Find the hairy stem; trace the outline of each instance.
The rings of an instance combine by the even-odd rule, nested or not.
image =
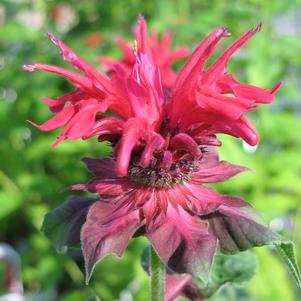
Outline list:
[[[165,269],[164,264],[158,256],[152,247],[151,246],[150,255],[150,267],[151,287],[151,301],[164,301],[164,293],[165,273]]]

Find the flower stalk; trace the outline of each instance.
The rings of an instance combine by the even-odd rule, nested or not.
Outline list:
[[[164,301],[164,292],[165,272],[165,268],[164,264],[158,256],[154,249],[151,246],[150,251],[150,263],[151,291],[151,301]]]

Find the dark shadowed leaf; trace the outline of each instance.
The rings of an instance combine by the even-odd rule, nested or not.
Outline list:
[[[278,235],[262,224],[257,221],[257,216],[255,216],[256,212],[249,207],[239,208],[221,206],[219,210],[207,216],[210,226],[211,232],[218,237],[220,246],[222,252],[232,254],[249,249],[256,246],[263,246],[278,238]]]
[[[144,271],[146,271],[149,275],[150,269],[149,271],[150,265],[150,250],[151,246],[150,245],[145,248],[144,249],[141,255],[141,265]]]
[[[218,237],[221,249],[222,252],[231,254],[246,250],[253,247],[268,245],[275,245],[279,253],[286,262],[299,286],[301,283],[301,275],[296,261],[293,243],[274,232],[260,222],[255,211],[251,207],[239,208],[232,208],[221,206],[218,211],[207,216],[210,226],[211,232]]]
[[[47,237],[52,241],[56,248],[58,252],[66,252],[69,247],[80,243],[80,234],[81,228],[85,221],[90,206],[96,201],[95,199],[78,197],[79,196],[71,196],[67,201],[60,206],[50,212],[46,214],[42,227],[42,230]]]

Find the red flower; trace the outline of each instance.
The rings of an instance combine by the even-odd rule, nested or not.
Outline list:
[[[156,61],[147,43],[146,26],[144,19],[139,17],[138,52],[135,57],[136,61],[129,75],[120,65],[115,65],[114,73],[109,78],[105,75],[98,72],[59,40],[49,34],[52,41],[61,48],[61,53],[64,59],[71,62],[73,66],[84,73],[80,74],[57,67],[43,64],[26,65],[22,68],[29,71],[39,69],[59,74],[70,80],[75,85],[76,90],[54,100],[49,98],[43,99],[56,115],[41,126],[34,125],[45,132],[64,126],[65,127],[54,146],[65,139],[86,139],[97,134],[101,140],[120,141],[118,147],[122,158],[117,163],[118,174],[125,176],[132,150],[143,147],[142,164],[147,166],[153,153],[159,150],[183,146],[182,150],[192,154],[196,157],[200,155],[197,145],[204,144],[215,145],[220,143],[212,136],[217,133],[224,133],[243,138],[250,144],[255,145],[258,141],[257,133],[243,113],[257,108],[259,103],[268,103],[272,101],[277,90],[281,87],[281,82],[270,90],[239,83],[231,74],[226,73],[226,66],[231,55],[259,30],[260,26],[248,32],[228,49],[208,69],[204,69],[205,63],[213,52],[220,39],[228,35],[227,28],[219,28],[212,32],[197,48],[180,71],[174,85],[168,90],[163,91],[161,83],[161,71],[160,66],[156,66]],[[109,109],[115,113],[115,117],[107,117],[101,113]]]
[[[84,159],[88,167],[97,177],[87,184],[73,185],[74,190],[84,189],[98,194],[100,199],[90,207],[86,221],[81,231],[81,242],[86,264],[88,279],[96,262],[109,253],[122,254],[131,236],[145,234],[162,260],[177,272],[187,272],[206,279],[218,244],[223,252],[235,252],[270,242],[274,234],[251,217],[252,210],[243,200],[218,194],[212,189],[199,185],[222,181],[246,169],[220,160],[212,146],[220,146],[215,133],[224,133],[242,138],[252,145],[258,142],[257,133],[243,113],[257,108],[258,104],[271,102],[281,83],[270,90],[240,83],[226,72],[227,63],[232,54],[260,29],[260,25],[249,31],[229,48],[208,69],[203,68],[220,39],[228,35],[227,29],[222,27],[215,30],[200,44],[180,71],[174,84],[167,90],[162,88],[161,75],[164,71],[153,53],[155,48],[149,48],[145,20],[140,16],[139,21],[138,46],[135,62],[130,73],[120,65],[116,65],[110,77],[101,74],[73,52],[59,40],[50,35],[51,40],[61,48],[63,58],[70,62],[84,74],[80,74],[57,67],[40,64],[25,66],[25,70],[39,69],[65,76],[76,86],[76,90],[54,100],[48,99],[44,100],[56,115],[38,128],[46,131],[65,126],[56,144],[65,139],[87,139],[93,136],[112,142],[114,153],[110,159]],[[115,114],[109,117],[103,114],[108,109]]]
[[[142,50],[145,43],[149,42],[149,49],[148,53],[152,58],[155,65],[159,67],[162,79],[163,88],[171,89],[175,81],[177,76],[176,72],[172,70],[172,65],[176,62],[184,58],[188,55],[189,51],[188,47],[181,47],[174,50],[170,50],[173,37],[173,33],[169,31],[164,32],[160,41],[156,30],[153,30],[150,37],[147,36],[146,29],[146,25],[143,17],[139,16],[138,20],[140,29],[134,28],[134,36],[138,49]],[[112,59],[102,55],[99,59],[101,63],[106,69],[109,72],[114,72],[115,66],[117,64],[121,66],[128,74],[130,74],[136,62],[136,55],[132,45],[128,43],[123,39],[117,35],[116,42],[122,50],[123,58],[119,60]]]

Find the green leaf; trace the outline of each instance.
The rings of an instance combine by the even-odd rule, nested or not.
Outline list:
[[[220,254],[216,255],[212,271],[211,281],[210,285],[219,286],[227,282],[242,283],[251,279],[255,275],[257,268],[258,264],[256,255],[251,251],[247,251],[232,255],[228,255]]]
[[[235,301],[257,301],[251,296],[250,296],[246,289],[238,285],[229,284],[221,289],[218,293],[209,298],[208,301]]]
[[[300,270],[298,266],[297,259],[296,261],[295,248],[294,243],[288,240],[282,240],[278,242],[276,240],[274,243],[279,254],[286,263],[288,266],[292,274],[298,285],[299,286],[301,287],[301,277]]]
[[[211,278],[207,286],[203,288],[201,283],[197,281],[197,284],[201,290],[203,295],[208,297],[212,295],[216,292],[227,283],[235,283],[240,284],[249,280],[255,275],[257,268],[258,263],[256,255],[251,251],[246,251],[232,255],[216,254],[212,268]]]

